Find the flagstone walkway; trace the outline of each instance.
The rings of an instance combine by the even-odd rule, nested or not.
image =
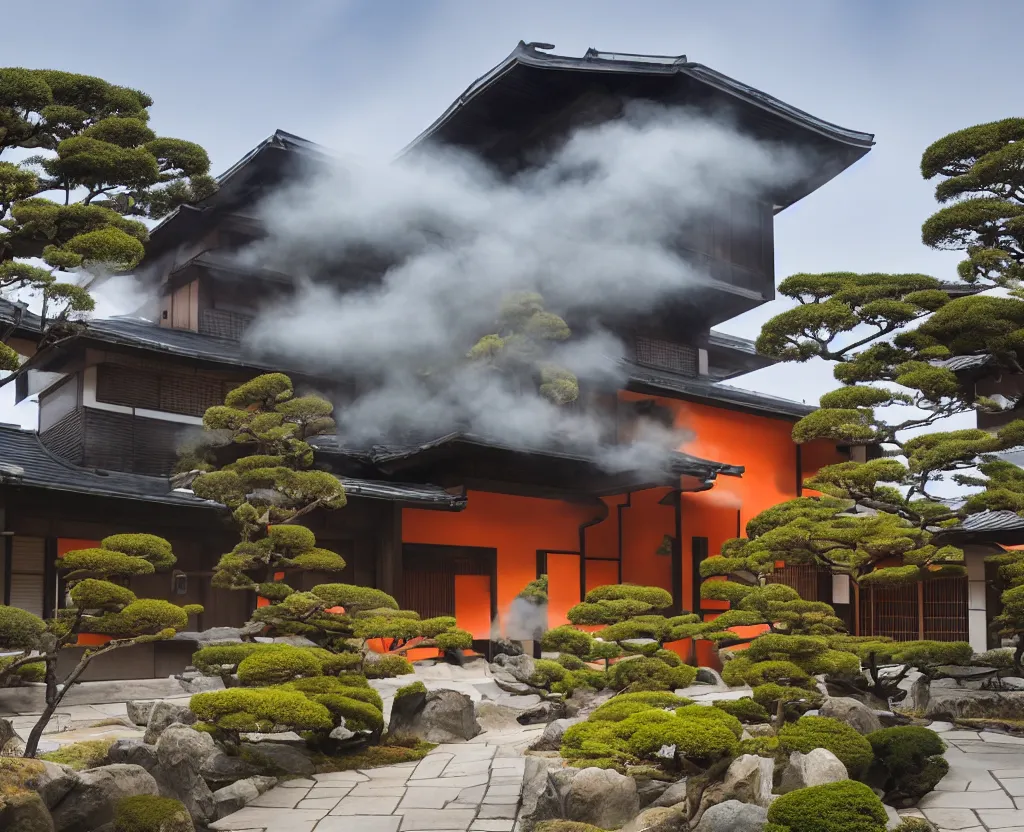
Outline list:
[[[519,807],[526,760],[520,753],[542,731],[543,727],[505,733],[489,732],[484,741],[439,745],[420,761],[359,771],[330,773],[282,782],[237,812],[212,824],[210,828],[223,832],[259,830],[263,832],[495,832],[512,832]]]
[[[955,830],[959,832],[984,832],[991,829],[1000,832],[1024,832],[1024,738],[983,731],[954,730],[952,724],[935,722],[930,727],[943,737],[949,747],[944,755],[950,764],[950,771],[934,790],[920,801],[918,811],[941,830]]]

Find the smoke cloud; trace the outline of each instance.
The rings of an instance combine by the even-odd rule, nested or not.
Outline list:
[[[258,207],[269,236],[240,254],[244,262],[299,276],[296,294],[264,311],[248,331],[249,346],[321,375],[360,376],[363,393],[338,408],[338,431],[354,443],[366,444],[405,437],[433,438],[458,429],[526,449],[570,444],[597,455],[609,471],[645,465],[680,443],[674,431],[652,425],[635,437],[630,451],[607,446],[607,423],[584,408],[561,408],[465,361],[467,351],[483,335],[494,332],[501,299],[512,292],[539,292],[548,309],[568,319],[575,337],[557,347],[550,360],[575,372],[584,383],[623,383],[624,345],[596,322],[616,316],[647,313],[708,277],[684,253],[687,227],[720,211],[727,193],[763,199],[800,176],[804,167],[794,151],[745,138],[725,123],[688,113],[643,107],[631,109],[623,119],[577,132],[542,166],[508,178],[472,158],[445,149],[417,150],[388,165],[358,164],[348,160],[313,170],[302,181],[272,194]],[[361,268],[387,262],[382,280],[361,280]]]

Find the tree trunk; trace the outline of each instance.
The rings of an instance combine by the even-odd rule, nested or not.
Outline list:
[[[1024,647],[1024,635],[1017,635],[1017,642],[1013,657],[1013,661],[1014,667],[1017,672],[1018,676],[1024,675]]]
[[[46,706],[40,718],[34,726],[26,742],[24,757],[31,758],[35,756],[41,737],[46,726],[59,704],[61,697],[57,689],[57,683],[56,672],[57,656],[55,652],[45,658],[45,678],[46,692],[45,696]]]

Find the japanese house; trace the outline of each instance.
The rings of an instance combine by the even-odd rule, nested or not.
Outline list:
[[[334,436],[317,439],[317,465],[343,478],[350,505],[309,521],[321,545],[341,553],[349,564],[342,580],[380,587],[425,615],[452,614],[479,639],[488,639],[517,593],[541,573],[549,575],[551,626],[591,587],[620,580],[670,589],[677,609],[713,613],[725,604],[699,601],[699,564],[760,510],[800,494],[802,481],[821,466],[864,451],[819,443],[799,447],[791,441],[792,424],[812,408],[729,385],[729,379],[767,365],[750,341],[714,332],[713,327],[774,298],[773,217],[838,175],[871,150],[873,136],[836,126],[686,58],[588,52],[581,58],[555,56],[544,45],[521,43],[508,58],[477,81],[405,151],[440,142],[464,148],[509,173],[533,164],[574,128],[618,118],[631,100],[729,112],[741,130],[801,149],[813,163],[806,178],[763,202],[736,202],[729,219],[711,221],[685,244],[707,278],[697,290],[648,319],[610,322],[631,346],[624,388],[586,391],[615,412],[619,441],[627,441],[632,420],[653,413],[693,434],[693,440],[666,458],[662,473],[607,474],[591,458],[565,450],[515,448],[493,438],[454,433],[422,443],[351,449]],[[34,352],[24,339],[30,370],[18,380],[18,397],[39,396],[38,431],[0,427],[0,517],[3,601],[45,615],[62,602],[53,562],[62,553],[119,531],[147,531],[170,538],[179,557],[176,573],[132,580],[139,593],[205,605],[195,629],[243,623],[256,598],[209,587],[212,565],[236,540],[223,511],[169,482],[178,449],[201,425],[201,414],[236,384],[268,369],[288,372],[298,384],[337,390],[341,410],[351,380],[311,378],[299,368],[257,358],[247,346],[243,332],[266,300],[291,290],[289,276],[239,267],[229,255],[261,234],[249,211],[256,200],[321,152],[314,144],[279,130],[228,169],[214,197],[176,211],[153,230],[145,264],[159,277],[160,304],[138,316],[89,321],[77,335]],[[780,568],[776,579],[796,585],[805,597],[832,601],[853,626],[861,617],[849,585],[808,567]],[[925,636],[966,637],[967,585],[961,580],[952,591],[959,607],[942,612],[962,622],[937,634],[924,625]],[[181,659],[169,649],[141,656],[133,673],[164,675]],[[0,307],[0,320],[32,334],[33,318],[10,303]]]

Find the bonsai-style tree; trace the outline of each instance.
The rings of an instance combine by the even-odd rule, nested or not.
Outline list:
[[[670,690],[690,686],[696,677],[697,669],[684,664],[677,654],[663,647],[665,643],[688,637],[700,617],[687,614],[667,618],[662,613],[672,605],[671,594],[662,588],[623,584],[597,587],[587,593],[583,602],[569,609],[566,617],[574,625],[606,625],[595,633],[591,643],[584,648],[565,641],[568,653],[607,663],[618,655],[623,656],[607,669],[607,685],[617,690]],[[551,636],[548,643],[554,645],[556,636]]]
[[[102,539],[100,547],[70,551],[57,563],[66,583],[70,605],[59,611],[54,619],[45,622],[24,611],[0,606],[0,643],[4,648],[24,651],[22,655],[0,668],[0,687],[21,676],[26,668],[42,668],[42,677],[46,686],[44,711],[27,738],[25,756],[34,756],[43,731],[54,712],[94,659],[119,649],[172,637],[187,626],[189,615],[202,613],[200,605],[179,606],[163,600],[139,598],[123,584],[132,576],[148,574],[170,568],[176,561],[168,541],[148,534],[119,534]],[[64,679],[58,679],[57,662],[62,651],[77,647],[79,634],[106,635],[110,640],[103,646],[86,648],[73,669]]]
[[[0,125],[0,158],[7,149],[39,151],[19,161],[0,161],[0,295],[31,292],[42,296],[41,341],[60,339],[70,315],[92,310],[95,304],[87,289],[98,273],[131,269],[141,261],[148,236],[145,224],[127,216],[159,218],[182,204],[205,198],[215,190],[206,152],[193,142],[157,136],[147,123],[152,99],[145,93],[89,76],[53,70],[0,68]],[[19,324],[24,323],[24,313],[19,310],[0,332],[0,370],[18,371],[19,356],[6,342]],[[40,257],[46,268],[25,261]]]
[[[550,362],[551,345],[567,340],[571,334],[569,327],[560,316],[545,310],[543,297],[537,293],[523,292],[508,296],[502,303],[497,332],[485,335],[473,346],[468,355],[471,361],[502,375],[519,389],[535,389],[541,396],[558,405],[574,402],[579,396],[578,378],[568,370]]]

